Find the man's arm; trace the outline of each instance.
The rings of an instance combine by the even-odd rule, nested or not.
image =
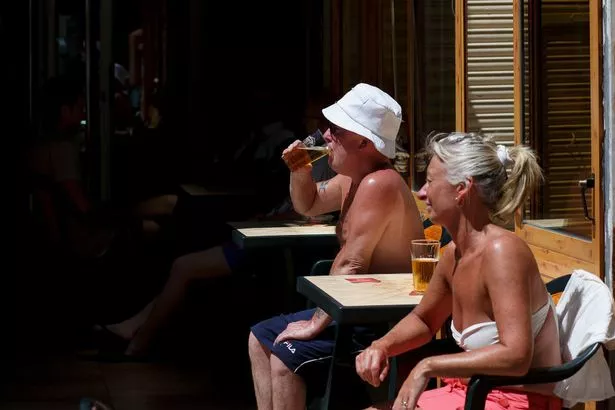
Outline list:
[[[339,175],[329,180],[323,181],[316,184],[312,179],[311,173],[297,171],[290,174],[291,178],[290,191],[293,207],[299,214],[306,216],[315,216],[335,211],[341,209],[342,195],[342,189],[341,184],[344,177]]]
[[[386,172],[379,172],[363,180],[359,186],[355,195],[348,218],[352,220],[348,225],[345,244],[334,260],[330,274],[356,274],[368,272],[371,262],[372,254],[391,219],[394,218],[393,211],[399,198],[400,192],[397,184],[399,175]],[[275,340],[276,344],[288,339],[308,340],[313,338],[324,330],[331,322],[332,318],[318,307],[310,320],[291,323]],[[335,176],[331,181],[339,177]]]
[[[342,197],[342,183],[345,177],[338,175],[328,180],[315,184],[312,175],[313,164],[308,165],[291,172],[290,183],[290,194],[294,209],[300,214],[306,216],[315,216],[341,209]],[[302,142],[297,140],[283,151],[283,157],[292,151],[304,146]]]
[[[400,178],[397,174],[393,174],[383,171],[370,176],[363,180],[357,189],[351,208],[352,214],[348,216],[349,222],[344,245],[333,262],[330,275],[337,275],[360,274],[368,273],[373,253],[391,219],[394,217],[394,210],[400,198],[399,188],[394,178]],[[332,322],[332,318],[318,307],[312,319],[315,327],[321,331]]]

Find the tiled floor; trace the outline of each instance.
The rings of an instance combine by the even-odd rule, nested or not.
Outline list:
[[[250,325],[279,312],[280,308],[271,296],[281,290],[271,286],[273,279],[261,283],[246,280],[210,282],[191,293],[187,303],[173,318],[174,327],[163,332],[161,343],[164,360],[151,363],[105,363],[83,359],[78,354],[83,330],[76,330],[75,323],[82,323],[87,312],[98,311],[118,304],[113,294],[107,295],[102,292],[90,293],[91,286],[82,287],[82,276],[75,283],[72,276],[50,270],[46,263],[28,255],[19,258],[21,270],[16,274],[14,283],[4,279],[0,288],[0,410],[78,410],[80,400],[85,397],[92,397],[107,403],[115,410],[129,410],[256,409],[254,399],[247,348],[247,339]],[[238,316],[229,306],[238,301],[241,312]]]
[[[255,409],[244,380],[236,386],[239,391],[231,392],[232,388],[225,379],[229,375],[216,374],[216,369],[209,369],[202,363],[102,363],[80,359],[75,355],[65,354],[49,358],[31,359],[18,359],[18,367],[7,379],[0,389],[0,409],[15,410],[70,410],[78,410],[81,397],[93,397],[110,405],[116,410],[150,410],[175,409],[179,410],[206,409],[218,410],[227,409]]]
[[[115,410],[184,410],[203,409],[222,410],[241,409],[252,410],[256,408],[254,401],[247,350],[247,328],[241,326],[233,332],[224,330],[210,319],[202,328],[193,325],[191,329],[168,329],[167,336],[156,348],[159,358],[149,363],[130,362],[120,363],[108,363],[94,360],[96,351],[91,339],[85,338],[81,340],[72,335],[42,327],[35,328],[27,327],[14,333],[19,341],[0,350],[0,410],[78,410],[80,400],[85,397],[95,398],[109,405]],[[212,330],[228,339],[222,346],[211,336]],[[200,322],[193,319],[192,323],[204,323],[202,317]],[[0,335],[1,344],[5,335]]]

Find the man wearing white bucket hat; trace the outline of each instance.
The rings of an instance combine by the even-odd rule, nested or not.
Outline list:
[[[291,172],[290,190],[294,208],[299,213],[310,216],[341,210],[337,231],[340,247],[329,274],[336,275],[375,272],[384,273],[405,272],[410,270],[410,240],[423,238],[422,223],[412,193],[402,178],[393,168],[390,161],[395,155],[395,141],[402,119],[400,105],[384,91],[367,84],[358,84],[335,103],[321,111],[331,124],[323,136],[329,148],[329,165],[338,174],[330,180],[315,184],[310,174],[311,164]],[[311,382],[312,376],[323,381],[322,375],[316,375],[307,363],[325,363],[331,356],[334,344],[334,322],[325,312],[318,308],[287,315],[277,316],[259,323],[252,327],[249,339],[249,350],[258,409],[287,408],[305,409],[306,384]],[[285,153],[298,149],[304,144],[296,141],[286,149]],[[369,332],[361,334],[368,345],[375,334]],[[355,343],[356,351],[365,348],[361,343]]]

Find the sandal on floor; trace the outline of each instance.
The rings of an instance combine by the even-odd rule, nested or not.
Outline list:
[[[155,362],[155,358],[151,356],[143,355],[139,356],[127,355],[122,350],[121,352],[115,351],[108,351],[100,350],[94,360],[105,363],[151,363]]]
[[[98,347],[102,349],[109,350],[116,350],[123,351],[129,346],[130,340],[125,339],[122,337],[111,331],[104,325],[95,325],[93,330]]]
[[[80,405],[79,410],[113,410],[113,408],[112,407],[101,402],[101,401],[90,398],[82,398],[80,401]]]

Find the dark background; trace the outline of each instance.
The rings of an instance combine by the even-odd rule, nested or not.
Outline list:
[[[174,175],[187,180],[206,181],[214,178],[208,171],[214,154],[233,146],[248,131],[271,119],[282,119],[293,128],[300,129],[300,120],[308,94],[318,94],[322,84],[322,69],[320,41],[320,15],[306,12],[307,1],[230,2],[224,1],[174,0],[168,2],[168,75],[166,89],[168,111],[164,145]],[[16,282],[25,283],[34,272],[28,272],[25,261],[32,256],[29,251],[29,240],[23,227],[28,215],[28,199],[21,171],[23,149],[32,132],[29,116],[30,57],[29,52],[29,1],[6,1],[0,3],[0,42],[2,55],[0,67],[2,82],[3,166],[5,179],[2,198],[9,209],[3,213],[5,242],[0,280],[0,322],[2,326],[1,348],[7,361],[11,359],[11,351],[19,342],[19,336],[14,331],[26,312],[17,310],[17,301],[28,297],[29,289],[41,291],[36,281],[17,287]],[[142,2],[137,0],[114,2],[114,59],[128,68],[128,34],[141,26]],[[84,0],[57,0],[57,13],[77,15],[76,31],[84,30]],[[317,10],[321,2],[315,0],[309,8]],[[38,272],[44,275],[54,275],[58,272]],[[46,343],[44,333],[39,343]]]

